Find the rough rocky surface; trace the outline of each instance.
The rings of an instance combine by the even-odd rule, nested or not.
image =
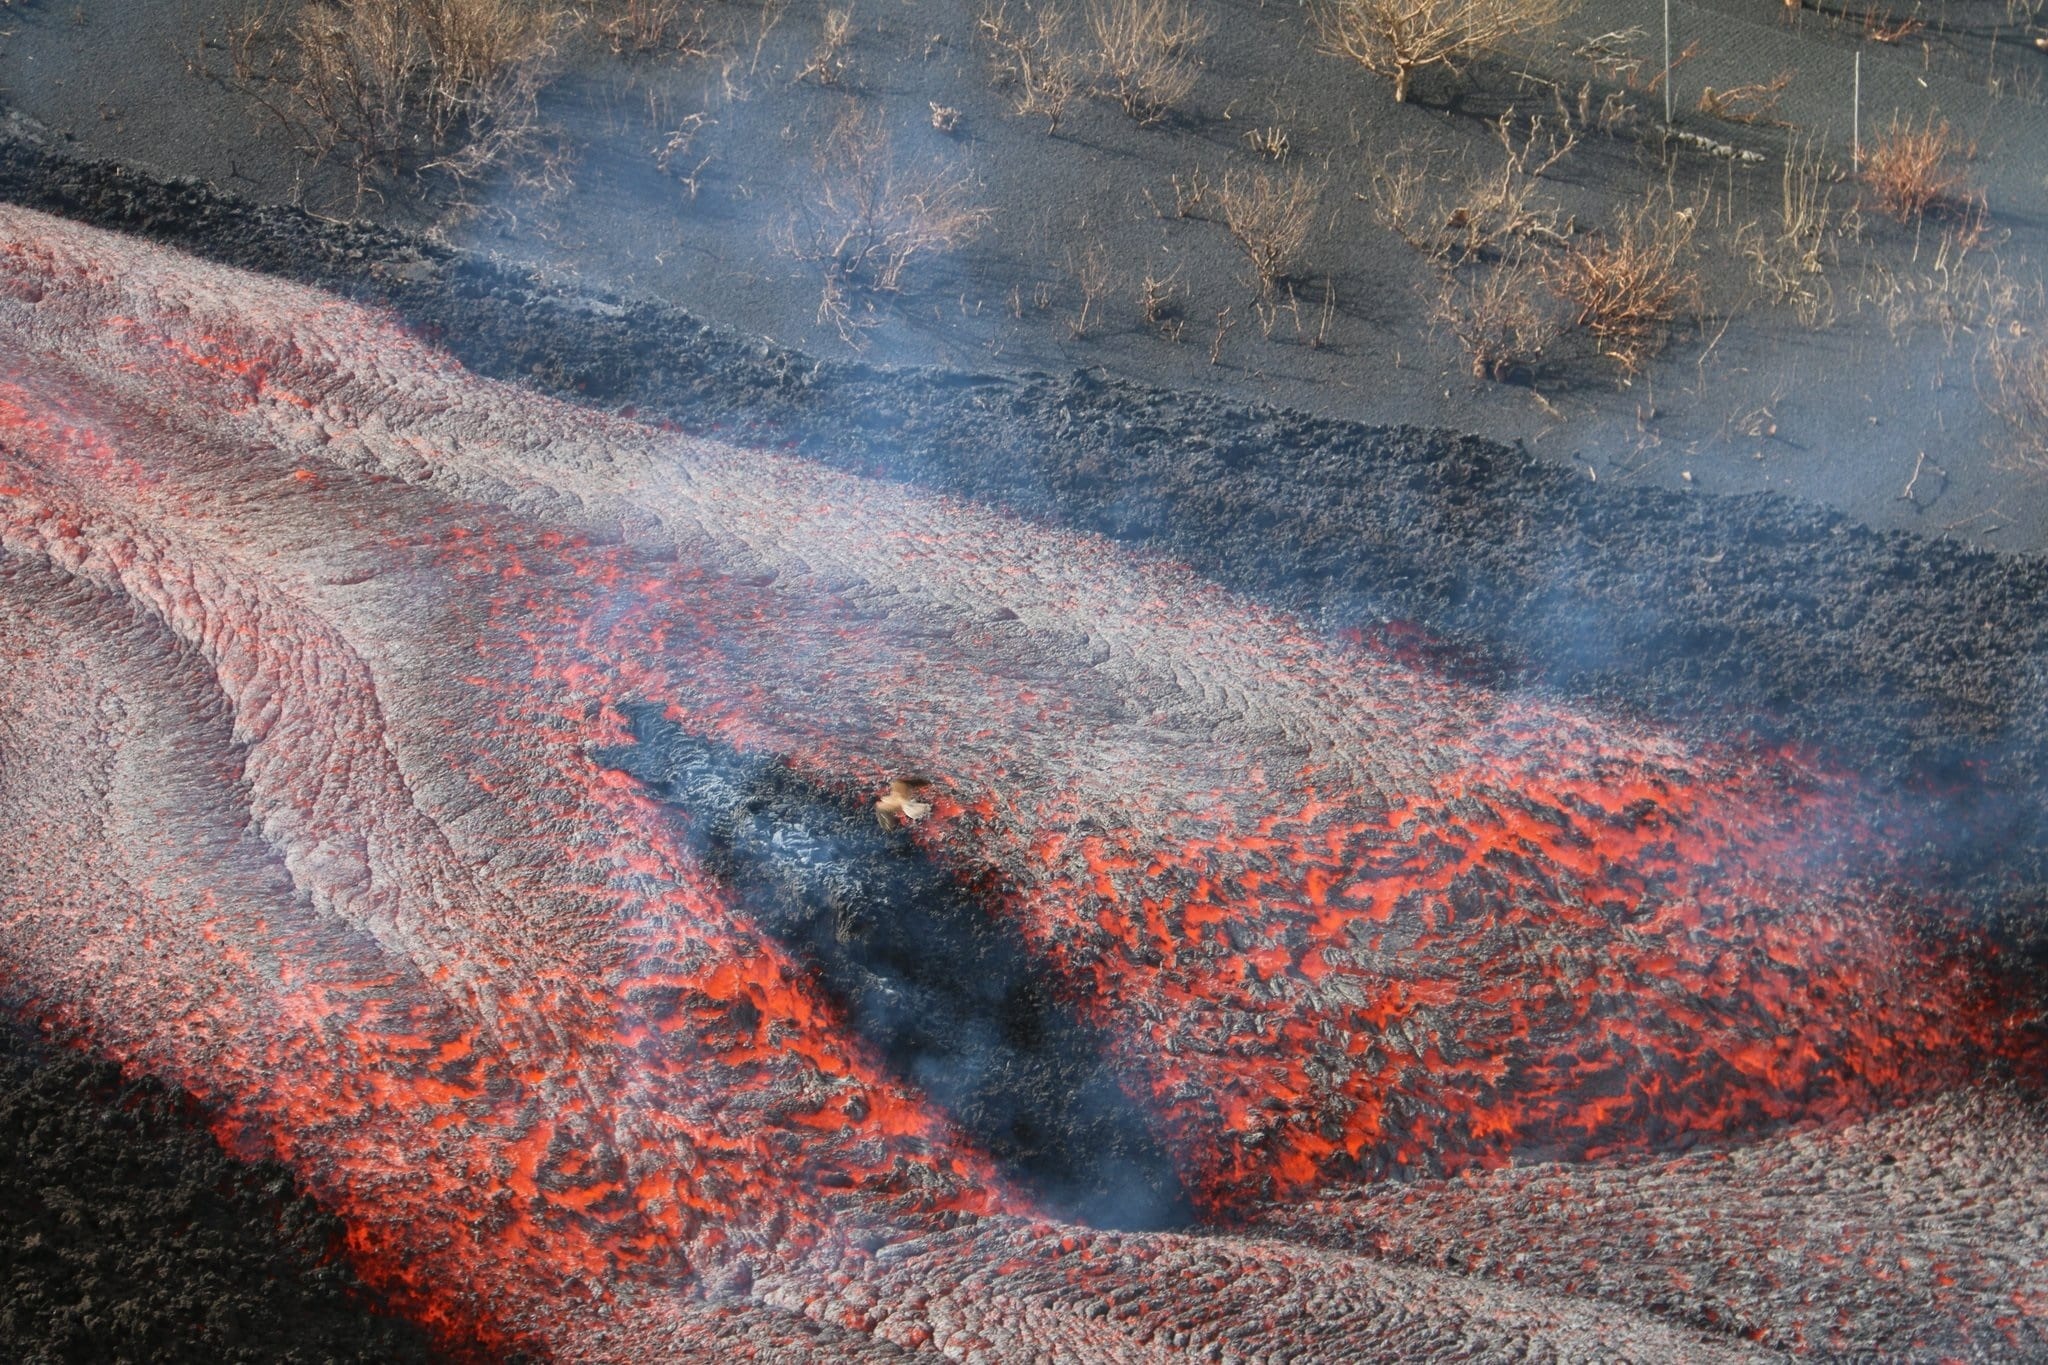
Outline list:
[[[81,1029],[97,1048],[192,1091],[237,1155],[274,1155],[344,1220],[353,1263],[444,1338],[601,1361],[751,1344],[766,1353],[1011,1355],[1046,1348],[1084,1359],[1442,1356],[1741,1357],[1749,1335],[1631,1293],[1591,1295],[1561,1266],[1513,1287],[1344,1246],[1341,1216],[1278,1240],[1231,1229],[1232,1220],[1386,1178],[1671,1154],[1968,1094],[2009,1074],[2037,1084],[2042,1006],[2024,958],[1921,879],[1927,796],[1784,748],[1747,745],[1522,690],[1496,659],[1447,673],[1099,536],[1007,515],[927,489],[555,404],[467,373],[383,318],[299,288],[13,209],[0,210],[0,607],[8,637],[0,802],[23,837],[2,851],[7,1003]],[[845,1016],[764,907],[724,879],[682,811],[592,755],[625,744],[633,705],[847,797],[909,767],[937,777],[938,812],[919,834],[1100,1032],[1211,1233],[1117,1233],[1055,1223]],[[1791,1235],[1764,1254],[1873,1341],[1896,1333],[1829,1271],[1833,1252]],[[2038,1291],[2039,1227],[2000,1218],[1975,1229],[2020,1294]],[[2024,1344],[1988,1304],[1927,1293],[1926,1330]],[[1975,1158],[1978,1186],[2013,1208],[2036,1198],[2034,1166]],[[1918,1209],[1861,1193],[1849,1205],[1881,1241],[1909,1234]],[[1452,503],[1467,480],[1414,456],[1386,462]],[[1651,1217],[1695,1217],[1644,1180]],[[1631,1252],[1649,1275],[1669,1249]]]
[[[299,1195],[288,1171],[273,1165],[247,1165],[230,1160],[202,1129],[189,1103],[150,1080],[124,1082],[116,1068],[49,1046],[8,1025],[0,1027],[0,1205],[7,1227],[0,1241],[0,1356],[25,1364],[202,1360],[263,1365],[426,1361],[433,1358],[421,1333],[407,1322],[366,1312],[366,1294],[342,1255],[343,1225]]]

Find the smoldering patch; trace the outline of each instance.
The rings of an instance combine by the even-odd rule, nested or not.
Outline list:
[[[897,827],[883,828],[776,759],[750,755],[682,728],[649,702],[622,707],[634,744],[593,751],[593,761],[634,777],[676,810],[684,841],[732,893],[740,908],[795,955],[896,1074],[923,1091],[1053,1214],[1097,1228],[1150,1229],[1185,1225],[1192,1216],[1175,1170],[1142,1113],[1125,1094],[1100,1035],[1060,994],[1055,974],[959,880]],[[890,785],[923,791],[932,781],[919,775]]]

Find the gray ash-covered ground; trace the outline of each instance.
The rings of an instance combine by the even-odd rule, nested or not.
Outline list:
[[[1659,11],[1631,0],[1587,0],[1567,22],[1451,77],[1434,69],[1397,105],[1386,80],[1318,49],[1310,5],[1198,0],[1200,76],[1167,117],[1141,128],[1106,98],[1075,97],[1053,135],[993,82],[980,4],[933,0],[788,5],[732,0],[669,7],[694,49],[617,53],[602,31],[627,0],[579,0],[541,102],[554,193],[534,190],[535,157],[455,191],[408,174],[377,177],[358,196],[344,149],[320,162],[298,150],[315,130],[282,128],[236,80],[227,37],[246,0],[102,0],[86,7],[36,0],[0,9],[0,97],[75,151],[190,176],[252,199],[403,226],[433,225],[451,241],[689,312],[821,357],[854,355],[820,307],[820,268],[787,248],[842,161],[815,164],[835,125],[850,114],[888,128],[902,166],[953,168],[990,214],[986,229],[956,250],[920,254],[895,292],[853,298],[863,360],[1014,374],[1089,366],[1119,379],[1377,424],[1441,426],[1510,443],[1583,475],[1686,492],[1794,491],[1869,523],[2017,550],[2048,548],[2048,479],[2011,466],[2011,435],[1991,411],[1985,346],[2015,318],[2041,334],[2040,263],[2048,254],[2040,149],[2048,143],[2040,5],[1999,0],[1782,5],[1756,0],[1672,0],[1676,132],[1735,154],[1665,136]],[[1442,300],[1438,272],[1381,220],[1382,173],[1498,174],[1506,154],[1492,122],[1511,110],[1514,142],[1542,120],[1537,147],[1569,126],[1578,141],[1537,186],[1570,242],[1596,243],[1621,212],[1669,189],[1696,211],[1704,303],[1679,317],[1667,350],[1630,383],[1578,332],[1549,345],[1517,384],[1482,380],[1431,310]],[[1990,220],[1959,257],[1952,217],[1900,223],[1879,209],[1851,167],[1852,65],[1860,52],[1863,144],[1900,119],[1945,119],[1968,154],[1959,172],[1987,196]],[[1323,186],[1286,298],[1265,299],[1213,201],[1180,210],[1197,177],[1301,172]],[[1828,221],[1814,265],[1785,280],[1758,274],[1753,252],[1783,229],[1783,169],[1811,137]],[[851,14],[844,69],[828,83],[803,73],[833,9]],[[1706,90],[1769,89],[1749,124],[1701,110]],[[1058,0],[1076,42],[1088,26],[1082,0]],[[932,105],[958,113],[950,132],[933,127]],[[1081,318],[1084,275],[1099,295]]]
[[[0,1237],[0,1357],[28,1365],[61,1362],[95,1365],[183,1360],[264,1365],[387,1364],[436,1358],[412,1324],[368,1312],[364,1291],[340,1253],[342,1226],[295,1193],[290,1175],[278,1166],[248,1166],[227,1158],[201,1126],[189,1103],[152,1081],[123,1082],[118,1071],[0,1024],[0,1202],[6,1234]]]
[[[982,377],[821,361],[732,336],[674,308],[536,285],[527,273],[389,229],[341,226],[11,140],[0,148],[0,196],[387,304],[478,372],[517,380],[553,393],[995,503],[1028,517],[1103,533],[1187,562],[1236,589],[1307,613],[1330,629],[1383,634],[1503,684],[1537,688],[1720,735],[1743,732],[1819,746],[1846,765],[1953,796],[1931,803],[1944,822],[1927,830],[1927,875],[1963,886],[2012,937],[2038,944],[2043,883],[2042,774],[2048,753],[2048,564],[1865,527],[1773,495],[1718,499],[1609,487],[1497,444],[1417,429],[1381,429],[1089,376]],[[97,1267],[182,1260],[157,1190],[208,1188],[232,1167],[174,1104],[153,1101],[163,1175],[134,1168],[126,1135],[92,1158],[85,1139],[110,1125],[107,1076],[37,1051],[17,1071],[40,1108],[13,1167],[39,1170],[36,1198],[85,1201],[101,1238],[82,1260]],[[225,1337],[151,1358],[406,1359],[382,1319],[345,1316],[337,1294],[319,1311],[272,1315],[280,1336],[251,1356]],[[250,1258],[231,1278],[243,1294],[332,1233],[261,1174],[250,1198],[219,1211],[225,1246]],[[65,1358],[81,1318],[57,1310],[7,1319],[22,1359]],[[153,1285],[123,1295],[107,1271],[87,1292],[115,1320],[148,1332],[160,1305],[200,1301]],[[21,1265],[34,1227],[11,1217],[0,1254]]]

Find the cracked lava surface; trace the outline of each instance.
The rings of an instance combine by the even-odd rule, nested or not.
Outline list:
[[[1352,1358],[1534,1354],[1698,1360],[1788,1350],[2048,1351],[2042,1113],[2003,1077],[2039,1078],[2040,1001],[1958,915],[1899,888],[1910,815],[1804,753],[1714,746],[1429,674],[1105,543],[778,455],[688,439],[472,377],[380,316],[333,298],[14,208],[0,208],[0,803],[0,998],[200,1097],[231,1151],[279,1158],[346,1223],[358,1270],[448,1340],[590,1361],[719,1348],[768,1358]],[[1100,1036],[1198,1217],[1184,1232],[1108,1232],[1054,1221],[861,1036],[813,974],[697,857],[675,811],[592,755],[629,739],[623,709],[648,702],[682,731],[785,763],[857,810],[898,770],[938,779],[918,847],[962,879]]]

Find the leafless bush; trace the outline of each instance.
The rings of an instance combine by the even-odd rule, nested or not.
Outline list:
[[[1291,148],[1291,140],[1285,128],[1276,124],[1251,130],[1244,135],[1244,140],[1253,151],[1268,160],[1277,161],[1285,159]]]
[[[1607,31],[1589,38],[1574,50],[1572,55],[1589,63],[1596,75],[1606,80],[1619,81],[1633,89],[1638,83],[1645,59],[1638,48],[1649,40],[1646,31],[1638,25],[1624,29]]]
[[[1233,315],[1233,308],[1226,306],[1215,313],[1214,328],[1209,354],[1209,365],[1216,366],[1221,364],[1225,344],[1229,333],[1239,324]]]
[[[1209,33],[1209,22],[1195,15],[1185,0],[1089,0],[1087,15],[1096,73],[1106,94],[1139,124],[1156,123],[1189,97],[1199,69],[1192,50]]]
[[[1181,278],[1182,266],[1176,265],[1173,270],[1164,274],[1148,271],[1140,283],[1140,307],[1143,321],[1177,344],[1185,333],[1188,291]]]
[[[1970,189],[1965,174],[1956,163],[1967,151],[1946,122],[1929,115],[1919,126],[1895,118],[1887,132],[1872,145],[1863,157],[1862,176],[1880,208],[1900,221],[1909,223],[1930,212],[1959,211],[1980,198]]]
[[[460,182],[537,153],[543,144],[538,96],[559,69],[559,43],[576,21],[568,9],[536,0],[259,0],[232,24],[226,45],[232,64],[230,80],[290,129],[308,155],[347,163],[365,187],[378,178],[437,173]]]
[[[832,324],[850,344],[872,316],[871,306],[860,312],[865,296],[901,292],[913,262],[952,252],[973,239],[990,221],[990,212],[974,202],[976,184],[969,175],[942,162],[913,168],[900,163],[880,119],[854,112],[842,119],[818,150],[816,190],[784,234],[787,252],[818,267],[825,282],[819,318]]]
[[[1086,337],[1092,324],[1096,319],[1102,302],[1115,288],[1116,277],[1107,252],[1099,243],[1091,246],[1077,256],[1069,247],[1066,260],[1067,273],[1073,278],[1081,294],[1081,307],[1076,317],[1068,322],[1070,334],[1077,340]]]
[[[1327,344],[1329,332],[1335,318],[1336,300],[1333,281],[1325,277],[1321,305],[1316,313],[1313,331],[1304,316],[1300,297],[1292,282],[1286,284],[1284,297],[1269,289],[1251,304],[1264,339],[1271,340],[1279,330],[1279,323],[1283,317],[1290,321],[1294,340],[1312,350],[1319,349]]]
[[[683,187],[691,200],[696,199],[702,187],[704,173],[716,159],[715,153],[698,153],[697,140],[707,128],[715,127],[717,122],[701,111],[691,113],[680,120],[677,126],[653,153],[657,170],[676,179]]]
[[[1450,332],[1465,350],[1473,377],[1498,381],[1528,375],[1561,333],[1560,320],[1546,302],[1536,270],[1519,246],[1507,259],[1473,272],[1442,274],[1429,308],[1430,319]]]
[[[1690,261],[1698,212],[1653,197],[1633,210],[1623,212],[1598,242],[1565,251],[1543,262],[1542,277],[1574,312],[1571,324],[1588,330],[1601,350],[1629,374],[1637,373],[1663,346],[1669,325],[1683,308],[1697,305],[1701,282]]]
[[[1576,133],[1538,116],[1517,136],[1512,110],[1496,123],[1495,132],[1505,154],[1498,165],[1456,177],[1434,175],[1426,168],[1427,158],[1407,149],[1388,158],[1374,178],[1372,205],[1377,219],[1427,259],[1444,268],[1498,256],[1513,242],[1535,240],[1555,245],[1566,242],[1571,226],[1540,181],[1576,146]]]
[[[1186,176],[1175,174],[1171,176],[1175,199],[1175,217],[1182,220],[1205,217],[1213,191],[1213,184],[1200,167],[1190,169]]]
[[[1317,0],[1314,15],[1323,49],[1393,79],[1396,102],[1406,102],[1414,73],[1435,66],[1455,69],[1470,58],[1511,40],[1552,27],[1574,10],[1577,0]]]
[[[2030,335],[2036,320],[2048,313],[2043,304],[2043,286],[2038,276],[2009,274],[1995,251],[1985,249],[1983,226],[1969,218],[1943,227],[1930,258],[1897,272],[1871,262],[1859,292],[1859,305],[1866,301],[1877,310],[1895,341],[1903,341],[1922,328],[1933,328],[1951,353],[1964,336],[1976,337],[1988,344],[2006,344],[2015,336]]]
[[[847,49],[854,33],[853,6],[849,4],[844,6],[827,5],[823,8],[819,42],[805,65],[798,73],[797,81],[815,77],[820,85],[833,86],[844,76],[849,64]]]
[[[1081,82],[1081,60],[1063,41],[1066,13],[1050,0],[1032,6],[1027,0],[1015,0],[1016,10],[1011,9],[1012,0],[994,0],[983,8],[977,20],[977,32],[989,55],[992,75],[997,86],[1010,90],[1012,109],[1020,117],[1044,117],[1050,131],[1055,131]]]
[[[1863,28],[1866,35],[1876,42],[1887,45],[1895,45],[1922,32],[1926,27],[1926,21],[1917,15],[1897,16],[1887,7],[1881,11],[1873,9],[1866,11],[1863,17]]]
[[[1298,168],[1288,173],[1233,169],[1210,190],[1227,231],[1245,253],[1263,289],[1269,290],[1293,271],[1306,245],[1326,182]]]

